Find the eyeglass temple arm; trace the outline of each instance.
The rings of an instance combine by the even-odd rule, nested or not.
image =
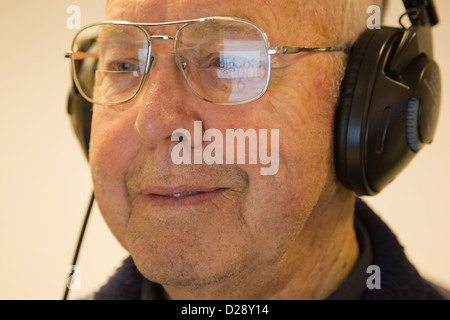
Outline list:
[[[279,47],[269,48],[268,53],[272,55],[279,54],[296,54],[302,52],[340,52],[349,53],[350,49],[346,47],[301,47],[281,46],[283,47]]]
[[[98,59],[99,56],[98,53],[84,52],[76,52],[68,51],[70,52],[65,52],[64,58],[71,58],[74,60],[82,60],[88,58],[93,58]]]

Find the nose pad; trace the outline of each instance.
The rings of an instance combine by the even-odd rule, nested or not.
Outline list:
[[[151,56],[149,66],[149,70],[151,71],[153,69],[156,62],[156,58],[155,56]]]
[[[184,61],[180,59],[176,58],[176,62],[178,66],[183,73],[186,71],[187,67],[187,63]]]

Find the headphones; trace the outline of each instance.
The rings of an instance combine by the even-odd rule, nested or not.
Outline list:
[[[438,122],[441,96],[441,79],[439,67],[433,58],[431,27],[437,24],[439,20],[432,0],[402,0],[412,24],[410,28],[387,28],[368,30],[362,34],[351,50],[344,78],[341,87],[341,94],[336,111],[335,120],[334,157],[337,177],[348,189],[352,190],[358,195],[374,195],[378,193],[394,179],[423,147],[432,142]],[[68,98],[68,111],[76,135],[87,158],[89,147],[92,112],[92,105],[82,97],[74,84]],[[87,77],[92,77],[96,66],[80,65]],[[96,45],[88,41],[85,46]]]

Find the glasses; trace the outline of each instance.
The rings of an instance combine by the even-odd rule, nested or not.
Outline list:
[[[65,58],[71,58],[74,82],[84,98],[94,104],[107,105],[116,105],[130,101],[138,95],[156,60],[152,51],[152,43],[157,40],[174,40],[175,62],[192,92],[200,98],[211,103],[223,105],[237,105],[251,102],[261,97],[266,91],[270,82],[272,70],[272,55],[293,54],[304,52],[348,52],[346,47],[270,47],[268,39],[264,31],[251,22],[237,18],[219,17],[209,17],[200,19],[158,23],[139,24],[121,21],[106,21],[88,26],[79,31],[74,38],[71,50],[65,54]],[[170,25],[182,25],[174,36],[151,34],[152,27],[169,26]]]

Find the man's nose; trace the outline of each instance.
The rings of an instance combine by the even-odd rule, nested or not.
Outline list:
[[[143,144],[153,147],[159,144],[166,143],[171,143],[171,137],[173,132],[178,129],[184,129],[192,131],[194,121],[201,120],[201,109],[202,101],[191,92],[184,79],[182,74],[177,65],[176,61],[176,57],[174,53],[166,53],[163,55],[159,55],[152,59],[153,61],[149,74],[140,93],[136,98],[138,112],[135,123],[135,128]]]

